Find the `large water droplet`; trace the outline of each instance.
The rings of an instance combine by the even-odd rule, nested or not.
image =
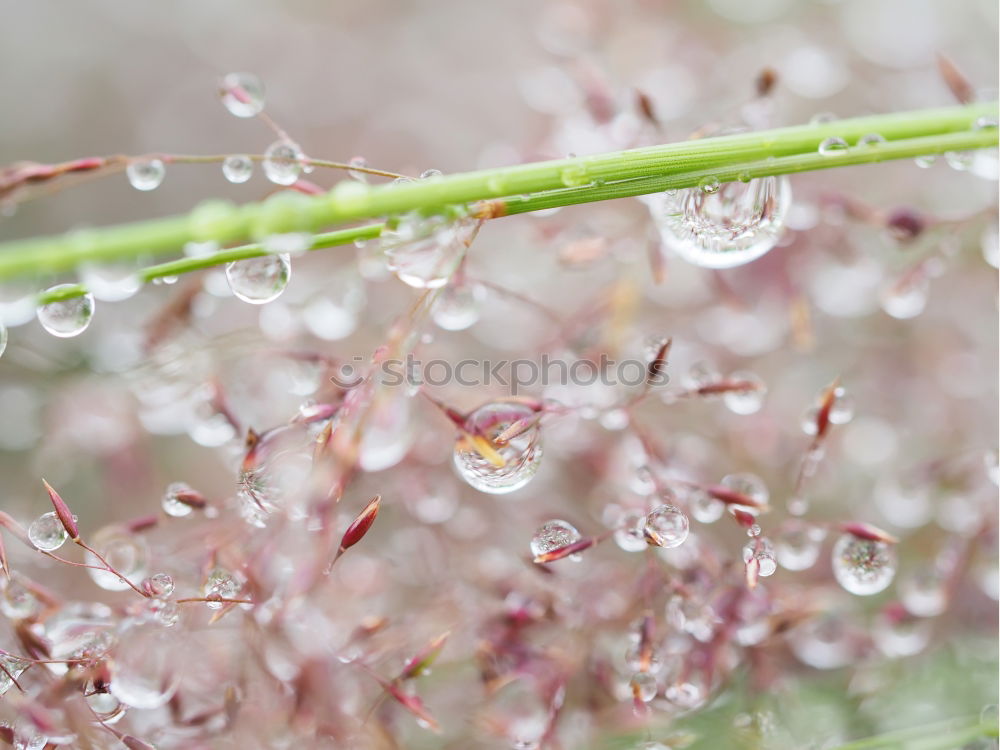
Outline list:
[[[192,513],[194,509],[192,505],[179,499],[180,494],[192,492],[192,488],[188,485],[182,482],[176,482],[170,484],[166,489],[161,501],[161,507],[166,514],[173,517],[183,517]]]
[[[157,158],[130,161],[126,169],[126,175],[133,188],[142,191],[150,191],[156,189],[163,181],[166,169],[163,161]]]
[[[787,570],[796,571],[806,570],[814,565],[819,556],[822,542],[827,533],[820,527],[803,521],[791,520],[786,522],[776,539],[775,545],[776,557],[779,564]]]
[[[210,571],[206,579],[203,589],[204,598],[232,599],[238,596],[243,586],[242,580],[234,573],[218,565]],[[222,602],[210,601],[206,605],[212,609],[218,609],[223,606]]]
[[[834,156],[846,153],[849,147],[847,143],[843,138],[837,137],[830,137],[825,139],[819,144],[818,149],[819,154],[826,156]]]
[[[721,518],[725,510],[725,504],[700,488],[692,488],[687,492],[688,506],[693,517],[701,523],[712,523]]]
[[[33,545],[44,551],[53,551],[60,548],[68,538],[68,533],[55,512],[48,512],[37,518],[28,528],[28,536]]]
[[[619,521],[613,536],[616,543],[623,551],[634,552],[642,551],[648,548],[644,533],[645,516],[638,512],[628,512]]]
[[[264,153],[263,168],[266,177],[272,182],[279,185],[288,186],[294,184],[298,179],[302,171],[304,155],[297,143],[285,140],[280,140],[271,144]]]
[[[177,649],[179,644],[172,631],[153,621],[133,621],[127,622],[121,633],[111,661],[111,679],[110,688],[112,695],[126,705],[140,709],[158,708],[167,703],[176,690],[180,676],[177,667]]]
[[[650,199],[650,207],[664,244],[688,262],[705,268],[726,268],[741,265],[755,260],[773,248],[780,238],[791,199],[790,182],[784,177],[766,177],[752,180],[748,183],[736,182],[725,183],[713,191],[706,191],[703,187],[686,190],[673,197],[664,194]]]
[[[0,654],[0,682],[0,696],[4,695],[14,683],[14,680],[18,678],[30,665],[30,663],[7,654]]]
[[[881,135],[877,133],[871,133],[860,136],[856,144],[863,147],[868,146],[874,146],[886,142],[886,139]]]
[[[444,289],[436,301],[432,311],[432,317],[435,323],[444,330],[457,331],[467,329],[477,322],[480,315],[478,307],[478,288],[472,285],[462,284]]]
[[[88,264],[80,267],[81,281],[93,295],[97,299],[104,301],[122,301],[135,295],[142,286],[142,281],[135,272],[135,268],[130,264],[122,263],[118,264]]]
[[[658,685],[655,676],[647,672],[639,672],[632,676],[630,683],[630,689],[633,695],[646,704],[654,699],[658,691]]]
[[[901,580],[898,587],[901,602],[908,611],[917,617],[934,617],[943,613],[947,607],[948,597],[946,576],[934,565],[925,565],[918,568],[907,577]]]
[[[454,463],[460,476],[475,489],[490,494],[503,494],[515,491],[526,485],[537,472],[542,456],[542,445],[539,427],[534,424],[502,445],[496,445],[493,441],[512,425],[522,420],[529,421],[537,417],[533,409],[520,403],[511,401],[497,401],[481,406],[468,416],[464,425],[467,435],[480,437],[485,443],[482,447],[490,451],[488,457],[481,454],[472,440],[466,435],[460,436],[456,443],[454,454]]]
[[[727,380],[741,384],[739,389],[727,391],[723,396],[723,400],[727,408],[735,414],[746,415],[756,413],[762,407],[767,391],[764,381],[754,373],[747,371],[738,371],[731,374]]]
[[[245,183],[251,178],[253,171],[253,162],[247,155],[230,155],[225,158],[222,165],[222,171],[225,179],[231,183],[238,184]]]
[[[152,596],[158,598],[167,598],[173,593],[175,586],[174,580],[169,574],[163,573],[158,573],[147,578],[142,581],[141,588]]]
[[[554,519],[546,522],[537,529],[530,542],[531,554],[536,557],[569,545],[581,540],[581,534],[572,524],[560,519]]]
[[[222,80],[222,103],[232,115],[242,118],[248,118],[258,115],[264,108],[264,88],[258,77],[249,73],[230,73]]]
[[[235,261],[226,265],[226,276],[230,287],[236,297],[251,304],[265,304],[274,300],[283,292],[289,281],[291,273],[291,264],[289,255],[279,254]]]
[[[89,325],[94,315],[95,303],[93,295],[86,294],[48,303],[37,307],[36,314],[39,321],[45,330],[52,335],[62,338],[74,337],[82,333]],[[73,286],[68,284],[52,286],[47,292],[54,292]]]
[[[403,282],[415,288],[438,288],[445,285],[464,255],[472,223],[466,220],[455,222],[439,216],[424,217],[414,214],[403,218],[395,230],[383,232],[379,243],[385,254],[387,267]]]
[[[971,151],[949,151],[944,154],[945,162],[953,169],[957,171],[965,171],[969,170],[973,163],[975,156],[975,152]]]
[[[0,356],[2,356],[6,348],[8,341],[8,329],[0,319]]]
[[[910,319],[916,317],[926,308],[929,292],[929,281],[925,275],[920,273],[912,273],[890,283],[881,291],[879,299],[882,309],[890,316],[897,319]]]
[[[864,596],[876,594],[886,589],[892,581],[896,570],[896,554],[893,546],[885,542],[861,538],[849,533],[844,533],[835,545],[832,554],[832,565],[835,578],[845,590],[854,594]]]
[[[141,580],[146,575],[149,552],[142,538],[119,526],[109,526],[100,530],[91,541],[91,545],[117,572],[133,581]],[[87,573],[99,587],[109,591],[121,591],[129,588],[129,584],[118,575],[107,570],[92,568],[88,568]],[[100,560],[88,551],[84,556],[88,565],[101,566]]]
[[[761,577],[767,577],[773,574],[777,568],[777,563],[773,545],[770,540],[764,537],[757,537],[747,542],[743,548],[743,559],[744,563],[749,563],[752,559],[756,558],[758,565],[758,575]]]
[[[689,522],[687,516],[676,506],[668,504],[663,504],[654,509],[646,516],[644,524],[644,533],[647,540],[660,547],[672,548],[680,545],[687,539],[689,531]]]
[[[767,505],[770,495],[767,487],[759,477],[751,473],[738,473],[724,476],[720,484],[729,489],[747,496],[760,505]],[[753,514],[760,512],[757,508],[748,506],[742,509]]]

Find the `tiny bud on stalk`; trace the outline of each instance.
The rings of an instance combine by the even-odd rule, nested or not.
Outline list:
[[[43,483],[48,493],[56,514],[58,518],[69,535],[71,539],[75,542],[79,540],[80,536],[78,527],[73,515],[66,504],[58,493],[43,479]]]

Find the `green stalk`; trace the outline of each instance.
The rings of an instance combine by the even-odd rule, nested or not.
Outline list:
[[[261,240],[272,234],[297,231],[313,232],[338,224],[417,211],[438,212],[450,206],[507,198],[488,215],[499,215],[695,186],[708,177],[726,181],[992,146],[997,144],[997,127],[976,129],[977,120],[997,117],[997,103],[990,103],[867,117],[675,143],[600,155],[557,160],[373,187],[354,181],[341,182],[328,194],[315,197],[286,192],[240,207],[220,201],[205,202],[186,215],[54,236],[0,243],[0,280],[18,276],[65,272],[87,262],[133,259],[142,255],[160,255],[176,252],[188,242],[242,243]],[[829,137],[843,138],[851,147],[847,152],[828,157],[818,153],[819,144]],[[876,132],[888,141],[876,146],[856,146],[859,137]],[[167,264],[171,271],[196,269]],[[227,262],[213,255],[215,262]]]

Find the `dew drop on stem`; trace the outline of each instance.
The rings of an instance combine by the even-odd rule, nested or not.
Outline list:
[[[68,534],[63,524],[55,512],[48,512],[38,517],[28,528],[28,536],[31,542],[39,549],[50,552],[58,549],[68,540]]]
[[[646,517],[644,523],[644,535],[649,542],[659,547],[672,548],[679,546],[687,539],[689,531],[689,522],[687,516],[676,506],[669,504],[663,504],[653,509]]]
[[[252,304],[259,305],[268,303],[280,296],[287,286],[291,275],[291,262],[288,254],[278,254],[235,261],[226,265],[226,276],[233,294],[242,301]]]
[[[84,332],[89,325],[94,315],[95,303],[93,295],[89,293],[52,302],[39,306],[36,311],[37,317],[43,328],[51,335],[62,338],[74,337]],[[67,284],[50,287],[46,293],[53,293],[74,286]]]
[[[560,519],[553,519],[542,524],[535,532],[530,543],[531,554],[536,557],[567,546],[581,540],[581,534],[572,524]]]
[[[700,187],[660,194],[649,199],[648,204],[664,245],[688,263],[707,268],[727,268],[742,265],[757,259],[775,247],[784,229],[786,215],[791,202],[791,190],[787,177],[763,177],[744,182],[739,181],[720,184],[717,179],[707,178]]]
[[[253,117],[263,111],[265,100],[264,88],[259,78],[251,73],[238,73],[229,73],[224,77],[221,88],[222,102],[225,108],[233,115],[240,118],[248,118]]]
[[[826,156],[834,156],[848,152],[848,144],[843,138],[837,137],[830,137],[825,139],[819,144],[818,149],[819,154]]]
[[[289,186],[295,183],[302,172],[304,155],[301,149],[296,143],[286,140],[278,140],[270,145],[264,153],[263,170],[266,177],[273,183],[284,186]]]
[[[881,541],[862,538],[846,532],[837,541],[832,552],[832,566],[835,578],[842,587],[850,593],[861,596],[874,595],[886,589],[893,580],[896,570],[896,554],[893,545]]]
[[[457,439],[454,452],[454,464],[460,477],[475,489],[490,494],[506,494],[522,488],[532,479],[539,467],[542,457],[542,444],[538,424],[533,424],[501,445],[492,442],[514,424],[523,421],[528,422],[536,418],[534,410],[523,404],[512,401],[497,401],[483,405],[470,414],[464,423],[464,433]],[[472,439],[477,435],[482,444]],[[489,455],[484,455],[479,450],[486,450]]]
[[[252,177],[253,169],[253,162],[247,155],[230,155],[225,158],[222,164],[222,172],[226,180],[234,184],[241,184],[246,182]]]
[[[132,187],[140,191],[151,191],[160,186],[165,176],[166,168],[164,162],[157,158],[132,160],[126,168],[126,176]]]

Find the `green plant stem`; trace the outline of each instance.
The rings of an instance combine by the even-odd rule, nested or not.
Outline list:
[[[970,718],[965,721],[951,720],[934,724],[908,728],[858,740],[838,746],[831,750],[922,750],[953,750],[972,740],[988,737],[994,738],[998,736],[997,724]]]
[[[0,280],[23,275],[60,273],[88,262],[131,259],[143,255],[161,255],[177,251],[187,243],[211,241],[226,244],[259,241],[272,234],[297,231],[313,232],[338,224],[417,211],[432,212],[485,200],[505,199],[498,215],[694,186],[709,177],[728,182],[743,177],[758,177],[997,145],[997,128],[974,128],[978,118],[997,118],[997,103],[990,103],[867,117],[675,143],[594,156],[549,161],[373,187],[353,181],[342,182],[326,195],[312,197],[285,191],[266,201],[239,206],[217,201],[205,202],[186,215],[0,244]],[[818,154],[819,144],[831,137],[843,138],[852,148],[832,156]],[[854,146],[861,135],[880,133],[888,142],[873,146]]]

